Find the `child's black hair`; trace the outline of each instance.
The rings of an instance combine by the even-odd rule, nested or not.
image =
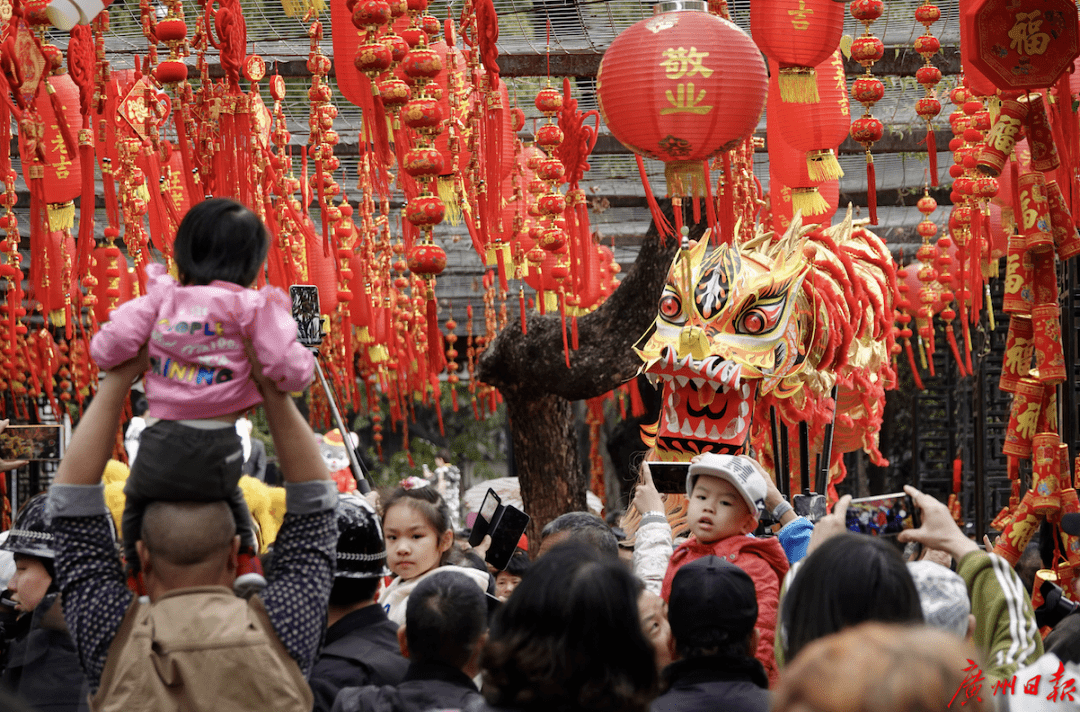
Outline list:
[[[211,198],[193,206],[183,218],[177,232],[173,248],[181,283],[185,285],[206,285],[216,280],[235,283],[247,288],[254,282],[267,256],[269,241],[266,228],[257,215],[236,201],[225,198]]]

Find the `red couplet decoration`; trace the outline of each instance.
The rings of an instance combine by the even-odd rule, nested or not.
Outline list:
[[[792,147],[807,154],[807,166],[811,178],[817,181],[841,177],[843,173],[832,151],[842,143],[849,133],[851,119],[843,61],[838,50],[826,61],[816,67],[816,87],[821,100],[815,104],[791,106],[773,101],[769,102],[769,124],[775,126],[782,139]],[[777,80],[770,78],[770,98],[772,98],[774,85]],[[782,85],[784,75],[780,72],[778,82]]]
[[[843,29],[845,6],[832,0],[755,0],[750,7],[751,34],[758,47],[771,61],[779,66],[779,90],[783,101],[788,103],[811,104],[826,100],[820,95],[821,85],[820,78],[815,79],[818,66],[827,61],[838,47]]]
[[[1080,54],[1080,30],[1077,7],[1071,0],[979,0],[972,9],[971,30],[971,49],[963,56],[966,70],[968,58],[997,88],[1009,90],[1027,90],[1050,87]],[[967,41],[962,38],[961,46]]]
[[[632,25],[615,39],[606,52],[598,72],[598,97],[601,114],[614,136],[634,152],[669,163],[698,163],[734,146],[754,131],[765,103],[767,87],[766,67],[760,52],[750,37],[733,23],[703,11],[685,10],[661,13]]]
[[[98,282],[90,291],[98,298],[94,307],[95,317],[100,324],[109,320],[110,311],[132,298],[132,280],[126,260],[117,246],[95,247],[93,251],[94,262],[91,273]]]

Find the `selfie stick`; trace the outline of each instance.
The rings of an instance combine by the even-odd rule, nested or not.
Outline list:
[[[823,450],[822,450],[819,470],[816,479],[816,491],[824,493],[827,487],[833,441],[833,436],[836,413],[836,400],[838,393],[838,385],[834,385],[831,395],[834,402],[834,410],[832,418],[824,427],[823,440]]]
[[[350,467],[357,484],[357,490],[362,494],[367,494],[371,489],[366,471],[354,451],[352,440],[336,403],[336,397],[320,363],[319,354],[315,349],[315,368],[326,395],[331,412],[335,423],[342,436],[343,443],[349,458]]]
[[[799,429],[800,462],[801,468],[801,484],[804,494],[811,494],[810,485],[809,443],[809,437],[808,424],[805,422],[799,422]]]
[[[776,409],[773,405],[770,409],[771,441],[773,453],[774,468],[777,487],[781,494],[786,498],[788,494],[789,480],[786,470],[786,452],[784,458],[785,462],[783,468],[779,450],[778,427]]]

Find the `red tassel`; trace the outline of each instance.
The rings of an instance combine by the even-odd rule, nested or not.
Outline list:
[[[870,225],[878,225],[876,186],[876,174],[872,155],[868,149],[866,153],[867,163],[867,190],[868,210]]]
[[[910,342],[910,338],[905,339],[905,349],[916,386],[920,391],[925,389],[918,371],[913,353],[912,347]]]
[[[91,144],[79,146],[80,163],[82,174],[80,217],[77,246],[76,274],[81,275],[86,274],[89,269],[88,261],[94,244],[95,181],[94,146]]]
[[[525,298],[523,288],[519,288],[519,301],[520,319],[522,334],[526,336],[528,332],[527,328],[526,307]]]
[[[928,340],[924,345],[927,353],[927,359],[928,369],[931,377],[936,377],[935,365],[933,359],[933,353],[932,342]]]
[[[945,328],[946,338],[954,357],[961,379],[967,375],[959,350],[951,324],[947,324]]]
[[[703,170],[705,178],[705,187],[706,215],[709,228],[714,237],[717,229],[715,202],[713,196],[711,182],[709,162],[703,160]]]
[[[961,490],[962,480],[962,459],[956,458],[953,462],[953,493],[959,494]]]
[[[731,166],[731,151],[725,151],[722,159],[723,167],[723,177],[725,189],[721,198],[722,204],[722,212],[720,218],[720,225],[721,231],[720,240],[725,244],[732,244],[734,239],[735,212],[734,201],[734,187]]]
[[[579,339],[578,322],[578,318],[575,314],[572,318],[572,343],[574,351],[579,349]]]
[[[571,369],[570,356],[570,350],[568,341],[566,317],[566,307],[565,294],[559,294],[559,306],[561,323],[561,327],[565,359],[567,368]]]
[[[926,139],[926,143],[929,163],[930,185],[935,187],[939,185],[938,178],[938,167],[936,139],[932,126],[928,124]]]
[[[445,366],[442,333],[440,329],[437,314],[437,304],[434,297],[434,291],[428,286],[426,309],[428,335],[428,361],[432,373],[440,373]]]
[[[434,402],[434,408],[436,412],[440,435],[444,438],[446,434],[443,419],[440,395],[440,390],[438,378],[432,373],[431,384],[433,388]]]
[[[661,244],[665,244],[667,236],[674,235],[671,226],[662,212],[652,191],[646,172],[643,160],[641,156],[637,154],[636,159],[640,178],[644,188],[647,202],[651,212],[653,220],[661,237]]]
[[[1020,202],[1019,179],[1020,172],[1018,154],[1015,149],[1009,162],[1010,166],[1011,190],[1011,198],[1014,211],[1020,210],[1021,202]]]
[[[496,250],[499,282],[501,291],[505,294],[509,290],[506,272],[505,258],[503,249],[500,245]]]

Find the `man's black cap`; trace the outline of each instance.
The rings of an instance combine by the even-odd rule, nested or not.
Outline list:
[[[758,616],[758,607],[753,579],[738,566],[715,556],[707,556],[689,563],[680,568],[673,577],[668,604],[668,617],[673,637],[681,646],[698,647],[712,647],[725,642],[745,640],[753,630]]]

